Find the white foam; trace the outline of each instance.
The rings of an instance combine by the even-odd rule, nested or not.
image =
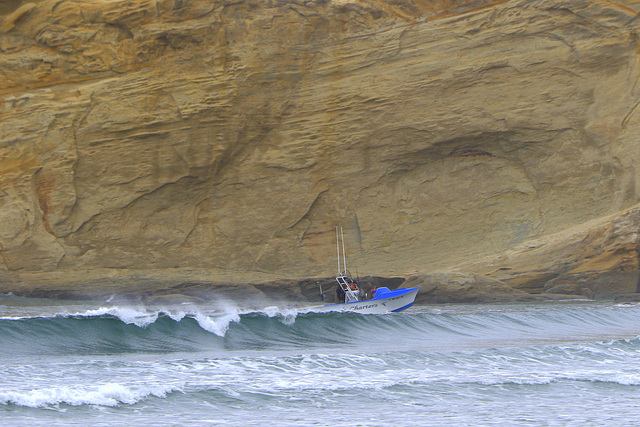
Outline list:
[[[167,315],[173,320],[177,322],[181,321],[184,317],[186,317],[188,313],[183,311],[174,312],[172,311],[166,311],[165,314]]]
[[[97,317],[106,315],[110,315],[119,318],[123,323],[134,324],[140,327],[144,327],[154,323],[163,312],[161,311],[152,311],[127,307],[101,307],[96,309],[90,309],[83,311],[60,313],[53,313],[50,315],[37,315],[31,316],[27,315],[15,316],[1,316],[0,320],[16,320],[35,319],[58,318],[81,317]],[[175,313],[166,312],[167,315],[176,321],[181,320],[186,314],[181,312]]]
[[[96,317],[106,315],[110,315],[118,318],[123,322],[127,324],[135,324],[136,326],[143,327],[147,326],[155,322],[159,316],[159,312],[152,312],[125,307],[102,307],[94,310],[88,310],[82,313],[73,314],[70,316],[92,317]]]
[[[80,388],[60,387],[36,389],[24,391],[0,392],[0,404],[6,405],[10,404],[34,408],[64,404],[73,406],[90,405],[108,406],[112,407],[121,404],[134,404],[150,396],[165,398],[168,392],[181,391],[180,387],[159,385],[144,389],[137,389],[116,383],[106,383],[93,388]]]
[[[166,315],[174,321],[179,322],[186,317],[193,317],[203,329],[219,336],[223,337],[232,322],[239,322],[242,314],[238,308],[233,306],[226,306],[221,309],[209,309],[203,312],[198,306],[185,307],[179,310],[173,309],[153,309],[126,307],[103,307],[74,312],[52,314],[51,318],[90,317],[112,316],[127,324],[131,324],[141,327],[146,327],[157,321],[160,316]],[[18,320],[36,318],[45,318],[49,316],[2,316],[0,320]],[[281,311],[277,310],[269,315],[279,315]],[[246,311],[250,313],[257,311]],[[295,320],[295,313],[292,320]]]
[[[224,337],[232,321],[233,322],[240,322],[240,314],[236,311],[223,315],[214,317],[203,314],[199,312],[195,313],[194,317],[198,324],[205,330],[221,337]]]
[[[294,308],[280,308],[276,306],[269,306],[258,312],[259,313],[264,314],[271,318],[276,317],[281,317],[283,323],[289,326],[294,324],[298,314],[298,311]]]

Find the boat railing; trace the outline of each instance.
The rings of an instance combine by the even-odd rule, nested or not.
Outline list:
[[[345,296],[345,303],[356,302],[360,300],[359,295],[359,289],[353,290],[351,289],[351,285],[354,284],[353,280],[349,276],[345,275],[341,275],[336,278],[337,282],[344,292]]]

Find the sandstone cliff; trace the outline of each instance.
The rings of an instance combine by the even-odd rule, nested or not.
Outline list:
[[[33,286],[58,288],[77,283],[130,286],[146,282],[172,284],[187,280],[232,283],[331,275],[334,269],[334,225],[345,226],[349,258],[362,274],[406,276],[447,269],[487,274],[528,292],[563,292],[594,295],[604,282],[620,284],[604,293],[636,291],[638,232],[627,228],[619,239],[614,218],[636,225],[640,195],[640,112],[637,3],[631,1],[303,0],[262,1],[162,0],[22,0],[0,4],[0,283],[5,290]]]

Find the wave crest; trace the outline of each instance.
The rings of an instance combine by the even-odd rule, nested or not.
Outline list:
[[[21,406],[34,408],[63,405],[64,404],[72,406],[91,405],[107,406],[112,407],[122,404],[132,405],[146,398],[151,397],[165,398],[171,392],[182,391],[180,387],[159,385],[146,389],[137,389],[116,383],[106,383],[94,388],[82,388],[58,387],[46,388],[24,391],[0,392],[0,404]]]

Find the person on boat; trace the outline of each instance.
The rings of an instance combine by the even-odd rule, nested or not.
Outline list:
[[[365,294],[363,290],[359,287],[356,281],[352,281],[351,285],[349,287],[350,290],[356,293],[357,301],[361,301],[365,299]]]
[[[339,283],[336,290],[336,292],[337,300],[342,303],[346,302],[345,301],[345,292],[341,285]]]
[[[377,290],[377,288],[375,285],[371,290],[371,297],[372,299],[375,298],[375,294]]]

